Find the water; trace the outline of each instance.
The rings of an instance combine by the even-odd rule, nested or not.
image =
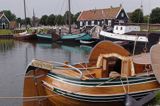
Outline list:
[[[18,96],[19,97],[23,96],[23,81],[26,68],[30,61],[34,58],[50,61],[55,61],[62,62],[67,61],[71,63],[77,63],[87,61],[87,58],[92,47],[86,46],[80,45],[82,46],[75,46],[77,45],[72,46],[55,44],[35,43],[30,43],[22,42],[11,40],[0,40],[0,88],[0,97],[12,97]],[[0,98],[0,106],[21,106],[22,104],[22,100],[20,99],[2,99]]]

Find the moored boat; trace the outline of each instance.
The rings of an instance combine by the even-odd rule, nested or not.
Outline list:
[[[138,55],[134,56],[130,56],[130,53],[122,47],[118,45],[111,42],[104,41],[97,44],[93,49],[89,57],[88,63],[82,63],[71,65],[67,64],[67,62],[63,63],[55,62],[49,62],[38,60],[33,60],[29,66],[27,70],[25,79],[24,84],[24,96],[36,96],[45,97],[49,100],[52,105],[65,105],[69,106],[71,105],[84,106],[82,105],[89,106],[91,105],[96,106],[98,105],[105,106],[108,104],[113,102],[117,102],[121,101],[122,102],[126,100],[126,95],[127,95],[135,99],[136,102],[137,98],[139,100],[149,95],[151,100],[152,98],[149,93],[159,90],[160,86],[152,70],[151,62],[150,58],[150,54],[145,53]],[[159,71],[159,69],[156,70]]]
[[[134,41],[142,43],[147,43],[148,41],[147,34],[142,35],[138,35],[138,32],[140,32],[140,26],[122,25],[115,25],[113,29],[113,32],[108,32],[104,30],[103,29],[100,33],[100,36],[101,40],[105,40],[116,41],[121,41],[136,42]],[[136,33],[134,34],[129,34],[131,31],[131,33],[133,32],[136,31]]]
[[[28,41],[37,39],[36,38],[36,33],[35,32],[31,32],[33,33],[31,34],[26,31],[21,33],[15,34],[14,33],[13,38],[17,40]]]
[[[87,33],[80,33],[78,34],[70,34],[62,35],[60,40],[64,43],[66,43],[69,42],[67,43],[73,42],[80,43],[80,40],[90,40],[91,39],[91,35]]]
[[[56,41],[60,39],[60,36],[59,35],[55,33],[56,34],[43,34],[37,33],[36,35],[38,40],[42,42],[51,42]]]

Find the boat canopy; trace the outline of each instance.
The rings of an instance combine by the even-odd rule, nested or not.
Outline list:
[[[130,54],[126,49],[121,46],[110,41],[103,41],[99,43],[92,49],[92,50],[89,57],[89,62],[92,63],[96,64],[99,56],[102,54],[108,54],[115,53],[122,56],[129,56]]]

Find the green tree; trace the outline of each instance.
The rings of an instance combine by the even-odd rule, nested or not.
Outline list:
[[[51,25],[51,26],[55,25],[55,15],[54,14],[50,14],[52,15],[48,16],[47,21],[47,25]]]
[[[18,23],[22,24],[22,19],[21,18],[17,18],[16,21]]]
[[[69,14],[71,14],[71,24],[73,24],[73,14],[68,11],[66,11],[64,15],[64,20],[65,24],[69,24]]]
[[[141,9],[137,9],[131,14],[131,18],[130,16],[132,22],[135,23],[143,23],[143,13]]]
[[[143,21],[144,23],[148,23],[149,17],[147,14],[145,17],[144,15]]]
[[[79,16],[81,12],[76,13],[73,17],[73,23],[77,23],[77,19]]]
[[[153,9],[150,16],[150,22],[153,23],[160,23],[160,8],[158,7],[154,9]]]
[[[64,21],[64,17],[62,15],[58,15],[57,17],[56,15],[55,24],[60,25],[64,25],[65,24]]]
[[[16,20],[16,15],[14,14],[9,10],[4,10],[2,11],[10,21]]]
[[[31,25],[31,20],[28,16],[26,19],[26,23],[27,25]]]
[[[40,24],[43,25],[47,25],[47,21],[48,17],[47,15],[43,15],[40,20]]]

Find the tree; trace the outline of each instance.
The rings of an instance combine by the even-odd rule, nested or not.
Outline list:
[[[40,24],[43,25],[47,25],[47,21],[48,17],[47,15],[43,15],[40,20]]]
[[[17,23],[22,24],[22,19],[21,18],[17,18],[16,21]]]
[[[31,20],[28,16],[26,19],[26,23],[27,25],[31,25]]]
[[[16,20],[16,15],[14,14],[9,10],[3,10],[2,12],[4,13],[9,20],[10,21]]]
[[[68,12],[70,11],[66,11],[64,15],[64,20],[66,24],[69,24],[69,14],[71,14],[71,24],[73,24],[73,14],[71,13]]]
[[[55,24],[60,25],[64,25],[65,24],[64,21],[64,17],[62,15],[58,15],[57,17],[56,15]]]
[[[143,21],[144,23],[148,23],[149,19],[149,16],[147,15],[143,17]]]
[[[153,23],[160,23],[160,8],[158,7],[154,9],[153,9],[150,16],[150,22]]]
[[[76,13],[73,17],[73,23],[77,23],[77,19],[79,16],[81,12]]]
[[[55,25],[55,16],[56,15],[52,14],[47,18],[47,25],[51,25],[51,26]]]
[[[137,9],[131,14],[131,18],[130,16],[132,22],[135,23],[142,23],[143,21],[143,13],[141,9]]]

